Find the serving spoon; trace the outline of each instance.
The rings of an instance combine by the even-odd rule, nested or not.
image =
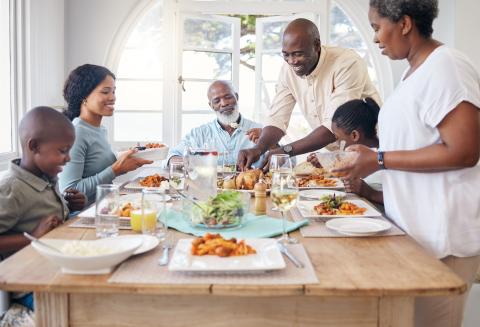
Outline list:
[[[57,252],[55,253],[65,254],[58,249],[42,241],[26,232],[23,233],[23,234],[25,237],[33,242],[36,242],[40,244],[45,247],[49,248],[51,250]]]

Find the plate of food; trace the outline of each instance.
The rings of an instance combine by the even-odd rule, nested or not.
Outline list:
[[[370,218],[336,218],[326,222],[326,227],[342,234],[353,236],[365,236],[374,235],[388,230],[393,226],[387,221],[378,219]]]
[[[141,193],[135,193],[133,194],[129,194],[121,195],[120,198],[119,216],[121,220],[126,219],[130,220],[131,211],[141,209]],[[92,205],[87,209],[83,211],[78,214],[79,217],[91,218],[95,218],[96,213],[95,212],[95,205]],[[165,201],[169,201],[171,198],[171,196],[164,194]]]
[[[138,177],[132,181],[123,186],[125,189],[140,190],[146,188],[157,188],[161,190],[169,190],[169,179],[166,177],[159,174],[155,174],[142,177]]]
[[[132,157],[155,161],[159,160],[163,160],[167,157],[169,148],[165,144],[159,143],[147,143],[143,145],[138,145],[134,148],[138,151],[132,155]]]
[[[334,193],[330,194],[327,194],[321,197],[320,201],[298,201],[297,206],[302,216],[306,218],[319,218],[321,217],[326,218],[349,217],[380,217],[381,213],[366,202],[360,199],[350,199],[346,200],[344,196],[340,196]]]
[[[180,239],[176,246],[168,267],[169,271],[194,272],[257,272],[283,269],[287,266],[280,252],[275,239],[249,239],[241,240],[231,239],[227,240],[222,238],[219,234],[206,234],[205,236],[193,239]]]
[[[305,189],[299,191],[299,197],[311,200],[316,200],[320,201],[322,197],[326,195],[330,195],[334,194],[337,196],[345,197],[348,195],[344,192],[340,191],[334,191],[322,189]]]
[[[331,189],[344,188],[343,182],[338,178],[327,178],[323,175],[309,175],[311,176],[297,177],[297,184],[300,189],[309,189],[316,188]]]

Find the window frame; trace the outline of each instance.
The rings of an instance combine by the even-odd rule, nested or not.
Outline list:
[[[0,171],[5,170],[8,166],[10,161],[20,156],[20,152],[18,128],[18,124],[20,119],[25,113],[26,94],[24,86],[24,78],[18,78],[25,75],[27,70],[22,64],[24,62],[23,58],[26,54],[24,43],[27,27],[22,23],[29,20],[24,18],[27,13],[26,5],[21,2],[9,0],[9,11],[8,18],[9,29],[10,77],[10,104],[9,108],[11,115],[11,151],[0,153]]]
[[[177,54],[182,54],[183,49],[181,21],[184,14],[196,16],[223,14],[253,14],[289,15],[296,13],[312,12],[319,20],[319,29],[325,40],[323,43],[328,44],[330,40],[330,13],[333,6],[338,5],[357,27],[361,35],[366,41],[368,49],[372,54],[373,62],[379,82],[379,91],[382,97],[391,93],[394,85],[391,66],[387,59],[380,55],[374,44],[368,41],[372,32],[367,19],[361,18],[368,15],[366,9],[356,0],[307,0],[303,2],[253,1],[228,1],[163,0],[163,28],[166,47],[174,49],[174,51],[167,51],[164,59],[163,94],[171,94],[164,97],[162,110],[163,116],[163,123],[162,141],[170,145],[177,144],[181,137],[182,110],[181,101],[181,83],[177,80],[181,73],[181,57]],[[117,70],[123,46],[138,22],[149,9],[155,4],[158,0],[141,0],[126,19],[113,41],[106,60],[107,66],[112,67],[113,71]],[[114,147],[119,145],[113,139],[113,119],[107,120],[105,125],[109,131],[110,142]],[[233,85],[238,88],[235,82],[235,75],[232,75]],[[256,75],[254,83],[260,83]]]

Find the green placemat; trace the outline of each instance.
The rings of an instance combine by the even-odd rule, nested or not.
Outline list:
[[[207,233],[219,233],[223,237],[228,239],[233,237],[241,239],[250,238],[266,238],[276,236],[282,234],[282,220],[264,215],[256,216],[250,213],[246,215],[243,225],[239,227],[226,229],[218,229],[198,228],[192,227],[181,212],[174,210],[168,210],[167,217],[168,226],[181,232],[198,236],[202,236]],[[287,232],[291,232],[303,226],[308,224],[308,220],[305,219],[297,222],[287,222]]]

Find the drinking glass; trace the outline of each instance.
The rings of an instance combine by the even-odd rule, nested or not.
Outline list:
[[[140,210],[132,211],[131,215],[132,219],[137,219],[136,215],[140,215],[142,231],[143,234],[151,235],[156,237],[160,240],[164,240],[167,231],[166,212],[165,194],[162,190],[146,188],[142,190],[141,206]]]
[[[231,152],[225,150],[222,154],[222,177],[223,179],[230,178],[236,173],[236,164],[237,163],[232,160]]]
[[[290,156],[286,154],[273,154],[270,159],[269,168],[269,172],[273,174],[273,173],[277,172],[290,173],[293,171]],[[279,211],[279,209],[274,207],[270,210],[275,211]]]
[[[169,177],[170,195],[174,198],[178,199],[179,197],[172,189],[183,191],[185,187],[185,171],[183,162],[172,162],[170,163],[169,172]]]
[[[186,166],[187,174],[187,186],[186,193],[193,197],[202,200],[206,200],[211,196],[215,196],[217,192],[217,164],[218,152],[214,149],[189,149],[186,160],[187,164]]]
[[[278,239],[279,242],[293,244],[298,243],[298,241],[294,238],[289,237],[286,231],[286,213],[296,204],[298,197],[298,189],[295,178],[292,172],[273,172],[272,177],[271,196],[274,207],[280,211],[282,216],[282,226],[283,232],[282,237]]]
[[[119,226],[119,211],[120,207],[119,192],[119,186],[111,184],[102,184],[97,186],[96,191],[96,214],[95,218],[96,236],[102,238],[118,236]]]
[[[269,171],[273,173],[276,172],[283,172],[288,173],[292,172],[292,163],[289,155],[285,154],[273,154],[270,159],[269,167]]]

